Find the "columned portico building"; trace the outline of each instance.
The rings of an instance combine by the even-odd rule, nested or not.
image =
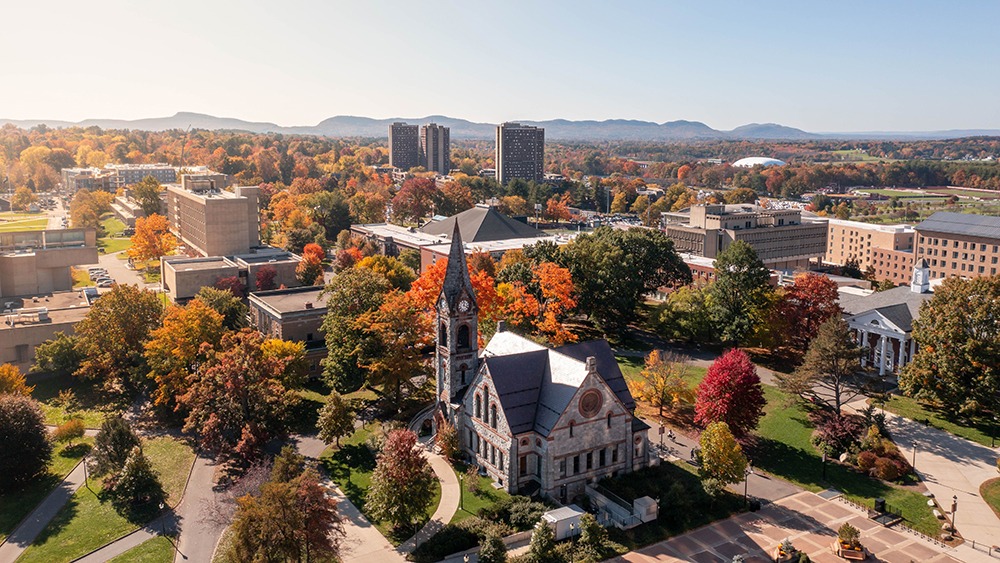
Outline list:
[[[844,317],[857,340],[866,349],[862,359],[862,366],[876,368],[881,376],[893,374],[912,360],[917,351],[918,346],[911,334],[913,321],[918,318],[920,305],[932,296],[929,277],[929,269],[925,260],[920,260],[914,268],[910,285],[865,295],[841,294],[840,303],[844,311]]]

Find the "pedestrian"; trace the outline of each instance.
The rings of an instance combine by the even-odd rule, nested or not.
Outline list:
[[[668,438],[673,442],[675,442],[675,435],[672,429],[673,428],[669,429],[668,430]]]

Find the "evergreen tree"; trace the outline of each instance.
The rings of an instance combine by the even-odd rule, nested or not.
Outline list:
[[[0,481],[0,492],[15,489],[44,472],[51,457],[52,449],[44,424],[44,419],[37,401],[19,394],[0,394],[0,453],[0,473],[3,477]]]
[[[558,558],[555,546],[555,539],[554,532],[549,524],[545,520],[540,520],[534,527],[531,537],[529,549],[529,554],[533,563],[554,563]]]
[[[95,439],[95,443],[90,457],[94,464],[94,472],[99,475],[117,472],[124,466],[129,455],[135,447],[141,445],[138,437],[125,420],[119,417],[109,417],[103,423]]]
[[[481,563],[506,563],[507,559],[507,549],[499,535],[490,534],[481,539],[480,544],[480,549],[477,560]]]
[[[117,474],[111,477],[105,485],[105,490],[110,494],[113,504],[117,510],[131,519],[152,515],[158,509],[158,505],[165,500],[165,494],[159,480],[159,476],[143,453],[141,447],[136,446],[131,451],[121,471]]]

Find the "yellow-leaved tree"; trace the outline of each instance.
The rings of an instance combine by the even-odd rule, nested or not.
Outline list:
[[[680,406],[689,405],[694,402],[695,394],[692,388],[684,378],[689,368],[686,357],[680,355],[659,350],[654,350],[647,356],[645,367],[637,379],[629,381],[628,385],[633,395],[640,400],[645,401],[658,408],[662,418],[665,409],[672,412]]]

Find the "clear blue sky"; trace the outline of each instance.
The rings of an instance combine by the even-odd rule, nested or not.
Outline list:
[[[412,117],[440,114],[486,122],[514,119],[591,119],[696,120],[724,130],[750,122],[776,122],[813,131],[920,130],[1000,127],[1000,1],[988,0],[780,2],[578,1],[448,1],[146,0],[96,1],[11,1],[0,11],[0,117],[65,119],[153,117],[188,111],[289,125],[311,125],[329,116]]]

